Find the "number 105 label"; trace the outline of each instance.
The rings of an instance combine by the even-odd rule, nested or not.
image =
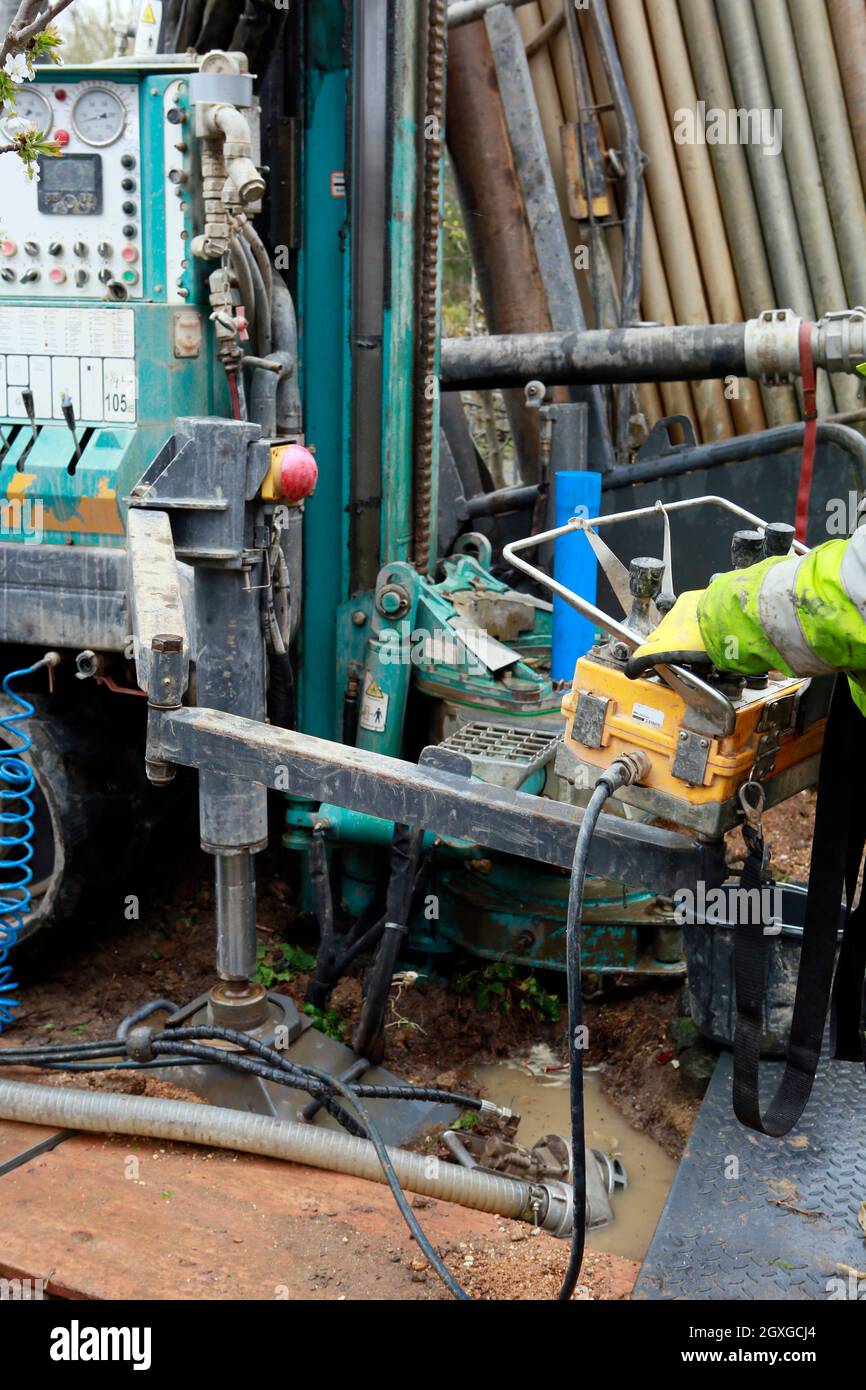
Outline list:
[[[104,362],[102,415],[104,420],[122,423],[134,422],[136,417],[136,384],[134,362],[129,359],[114,359],[106,358]]]

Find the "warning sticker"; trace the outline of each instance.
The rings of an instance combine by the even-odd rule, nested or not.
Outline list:
[[[134,48],[134,54],[138,57],[147,56],[156,52],[158,47],[158,41],[163,9],[163,0],[145,0],[139,13]]]
[[[380,686],[372,676],[366,675],[365,684],[359,718],[359,726],[367,730],[377,732],[383,732],[386,726],[389,700],[389,696],[384,693]]]
[[[655,708],[639,703],[634,703],[631,718],[636,722],[657,728],[661,728],[664,723],[664,712]]]

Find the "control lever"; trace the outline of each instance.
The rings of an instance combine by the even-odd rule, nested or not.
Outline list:
[[[81,449],[77,433],[73,402],[68,392],[64,391],[61,396],[61,410],[66,424],[72,435],[75,451],[74,456],[67,466],[67,471],[70,476],[74,476],[78,465],[81,459]]]
[[[26,414],[30,423],[32,437],[29,443],[19,456],[16,465],[16,471],[23,471],[25,461],[30,451],[37,440],[39,431],[36,422],[35,403],[33,393],[29,388],[22,388],[21,393],[21,400]]]

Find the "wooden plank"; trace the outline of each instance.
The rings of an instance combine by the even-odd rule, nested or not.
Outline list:
[[[62,1297],[94,1299],[242,1299],[427,1298],[440,1296],[437,1279],[411,1267],[418,1253],[387,1189],[365,1181],[269,1159],[119,1137],[76,1135],[53,1151],[6,1175],[0,1182],[0,1275],[45,1280],[48,1292]],[[504,1240],[502,1220],[434,1201],[416,1213],[433,1242],[447,1249],[476,1238]]]
[[[0,1176],[39,1153],[53,1147],[69,1135],[69,1131],[60,1130],[54,1127],[33,1125],[0,1119]]]

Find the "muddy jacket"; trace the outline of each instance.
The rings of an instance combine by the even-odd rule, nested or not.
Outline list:
[[[774,668],[790,675],[805,676],[843,672],[848,675],[854,701],[866,715],[866,526],[859,528],[850,539],[828,541],[806,555],[770,558],[748,569],[717,576],[697,602],[697,617],[703,644],[716,667],[745,674],[758,674]]]

